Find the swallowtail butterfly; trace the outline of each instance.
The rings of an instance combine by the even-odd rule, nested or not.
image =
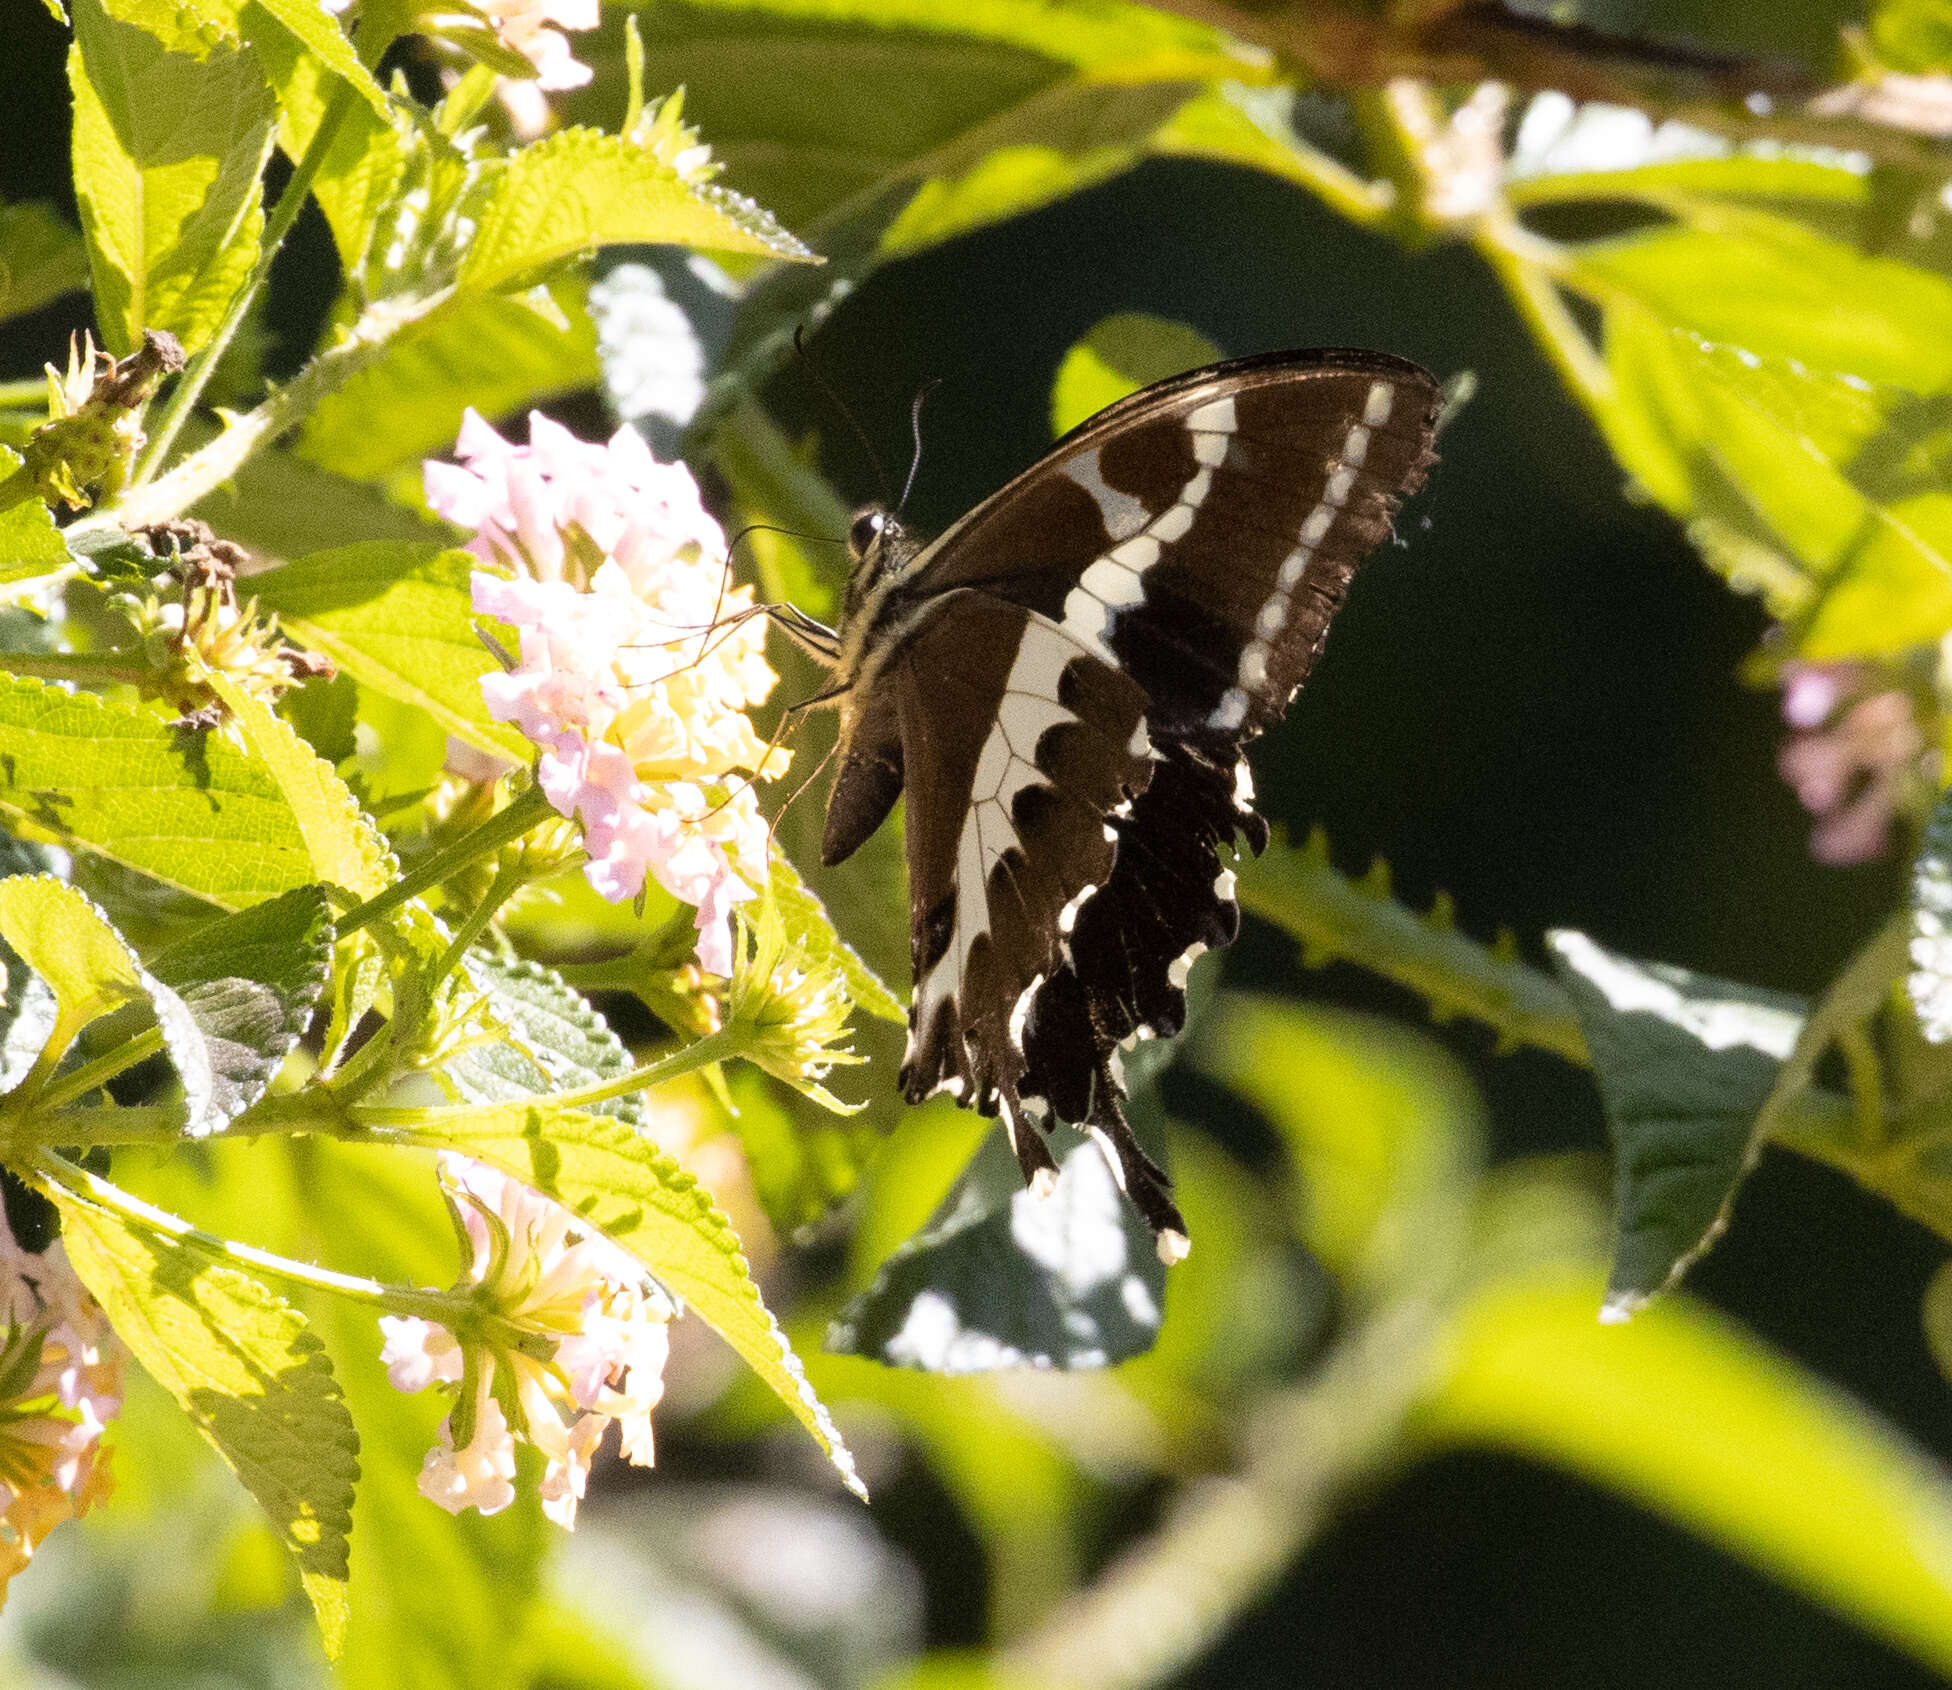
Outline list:
[[[1055,1117],[1091,1132],[1170,1263],[1188,1248],[1165,1173],[1137,1145],[1122,1113],[1121,1047],[1182,1028],[1188,968],[1203,950],[1231,942],[1240,926],[1229,861],[1237,840],[1266,845],[1242,748],[1282,714],[1315,659],[1358,563],[1389,531],[1396,502],[1419,487],[1429,466],[1441,392],[1428,371],[1387,353],[1329,350],[1270,354],[1210,366],[1150,386],[1093,417],[931,544],[920,543],[884,508],[862,510],[848,535],[853,564],[836,630],[784,609],[784,628],[831,668],[842,725],[822,852],[828,865],[843,861],[880,826],[906,785],[914,988],[902,1085],[911,1102],[941,1091],[1004,1122],[1026,1180],[1038,1188],[1056,1177],[1043,1129]]]

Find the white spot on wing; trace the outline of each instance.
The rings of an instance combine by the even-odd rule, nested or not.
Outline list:
[[[1365,461],[1372,431],[1359,423],[1351,428],[1345,441],[1342,454],[1343,463],[1353,466],[1361,466]]]
[[[1158,561],[1162,548],[1160,540],[1150,535],[1139,535],[1121,544],[1109,554],[1110,560],[1134,572],[1143,572]]]
[[[1381,427],[1388,422],[1393,406],[1393,389],[1388,382],[1379,381],[1372,384],[1368,391],[1362,422],[1373,429]]]
[[[1298,547],[1284,560],[1277,578],[1277,588],[1284,593],[1291,591],[1301,580],[1313,555],[1312,547],[1304,545]]]
[[[1150,532],[1165,542],[1177,541],[1190,531],[1196,512],[1194,506],[1183,502],[1171,507],[1153,522]]]
[[[1230,433],[1238,427],[1234,395],[1229,394],[1205,404],[1188,415],[1186,423],[1190,430]]]
[[[1279,634],[1287,619],[1289,604],[1285,592],[1275,592],[1264,604],[1256,619],[1256,633],[1264,640],[1270,641]]]
[[[1334,511],[1324,504],[1318,504],[1303,525],[1300,536],[1301,546],[1308,551],[1321,544],[1333,523]]]
[[[1222,868],[1217,874],[1213,886],[1214,895],[1224,902],[1230,902],[1234,900],[1237,882],[1234,870]]]
[[[1091,495],[1097,504],[1107,533],[1115,540],[1121,540],[1135,534],[1145,526],[1148,514],[1143,504],[1135,497],[1112,487],[1104,480],[1098,451],[1076,453],[1059,467],[1059,471]]]
[[[1230,444],[1230,436],[1222,433],[1197,433],[1192,436],[1195,459],[1205,467],[1217,467],[1225,460]]]
[[[1115,609],[1142,603],[1146,595],[1138,573],[1110,557],[1101,557],[1093,562],[1081,577],[1080,586],[1110,608]]]
[[[1073,929],[1079,913],[1084,905],[1099,889],[1096,884],[1087,884],[1063,906],[1058,915],[1057,922],[1059,933],[1068,935]]]
[[[1355,483],[1357,472],[1355,468],[1345,463],[1338,466],[1331,475],[1323,495],[1324,502],[1335,507],[1344,505]]]
[[[1017,999],[1008,1021],[1008,1036],[1013,1049],[1022,1055],[1027,1021],[1037,992],[1044,982],[1045,976],[1041,971],[1031,981]]]
[[[1244,687],[1256,690],[1265,684],[1270,647],[1263,641],[1257,639],[1247,644],[1241,654],[1238,667],[1239,678]]]
[[[1186,986],[1192,965],[1209,948],[1202,942],[1196,941],[1169,965],[1167,973],[1170,985],[1182,989]]]
[[[1238,687],[1229,687],[1209,719],[1211,725],[1223,731],[1230,731],[1239,727],[1244,722],[1249,701],[1247,693]]]

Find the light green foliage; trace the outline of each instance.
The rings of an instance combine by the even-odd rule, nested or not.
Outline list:
[[[1698,1305],[1670,1301],[1619,1328],[1593,1322],[1594,1280],[1562,1267],[1487,1285],[1460,1309],[1445,1367],[1410,1423],[1422,1448],[1491,1445],[1562,1465],[1629,1496],[1866,1625],[1942,1671],[1952,1670],[1952,1596],[1941,1549],[1952,1526],[1952,1496],[1933,1463],[1895,1433]]]
[[[562,1203],[634,1255],[739,1353],[826,1451],[852,1489],[861,1489],[850,1455],[753,1281],[736,1234],[708,1192],[672,1157],[610,1118],[533,1102],[499,1107],[422,1112],[406,1126],[415,1142],[463,1151],[498,1167]]]
[[[50,989],[56,1009],[38,1060],[43,1074],[50,1072],[85,1026],[100,1017],[148,997],[147,982],[138,960],[117,932],[83,896],[51,875],[18,875],[0,879],[0,934],[14,953]]]
[[[855,950],[840,935],[821,900],[790,861],[778,854],[773,857],[768,884],[768,895],[788,938],[816,963],[836,967],[846,982],[848,995],[856,1009],[894,1024],[906,1024],[906,1009]]]
[[[284,1545],[295,1557],[330,1653],[337,1653],[345,1637],[347,1560],[358,1437],[325,1353],[300,1314],[268,1288],[194,1239],[140,1226],[71,1189],[56,1187],[69,1258],[140,1362],[178,1402],[264,1508]]]
[[[66,564],[70,557],[48,507],[37,498],[27,497],[0,513],[0,583],[34,578]],[[0,484],[21,467],[20,455],[0,445]]]
[[[1618,956],[1579,933],[1560,931],[1549,938],[1560,978],[1569,990],[1593,1063],[1614,1144],[1617,1240],[1606,1305],[1607,1316],[1623,1318],[1679,1279],[1721,1231],[1733,1188],[1752,1162],[1752,1125],[1801,1031],[1809,1005],[1801,999]]]
[[[234,727],[258,767],[267,771],[286,801],[313,873],[305,877],[361,898],[374,896],[387,885],[389,863],[385,844],[342,781],[281,718],[219,675],[211,683],[227,708]]]
[[[1870,40],[1879,61],[1891,69],[1912,74],[1927,74],[1952,69],[1952,10],[1941,0],[1883,0],[1871,9]]]
[[[471,292],[492,292],[604,244],[636,241],[670,243],[723,252],[800,259],[812,255],[757,205],[718,187],[689,185],[672,169],[624,138],[572,127],[532,146],[511,160],[496,182],[460,271],[460,286]]]
[[[297,641],[324,654],[360,684],[422,711],[446,732],[509,762],[527,760],[527,743],[516,729],[490,720],[480,690],[480,677],[499,668],[496,658],[475,633],[468,580],[479,561],[466,552],[413,543],[375,541],[319,552],[252,580],[252,591]]]
[[[584,303],[586,289],[579,278],[557,281],[537,299],[522,295],[469,298],[394,338],[382,359],[361,371],[314,410],[295,446],[302,459],[356,480],[377,480],[451,451],[464,410],[471,406],[489,419],[502,418],[551,395],[589,386],[597,377],[595,332]]]
[[[52,207],[38,201],[9,206],[0,203],[0,320],[29,312],[52,300],[87,286],[89,277],[86,249],[78,234],[59,219]]]
[[[75,101],[74,170],[104,341],[117,355],[131,352],[145,329],[169,330],[193,351],[203,344],[256,262],[262,214],[260,177],[271,143],[274,107],[262,70],[249,50],[210,31],[196,33],[187,18],[166,14],[184,33],[163,40],[149,31],[146,8],[131,7],[141,22],[95,0],[77,0],[70,77]]]
[[[1101,320],[1067,352],[1055,378],[1051,397],[1052,435],[1062,436],[1108,406],[1149,383],[1219,360],[1222,354],[1212,342],[1186,325],[1145,313],[1121,313]]]

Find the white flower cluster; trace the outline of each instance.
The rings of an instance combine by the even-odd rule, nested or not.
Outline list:
[[[624,1251],[580,1227],[566,1209],[489,1166],[452,1153],[442,1153],[441,1181],[472,1248],[466,1276],[455,1289],[470,1292],[484,1317],[461,1334],[419,1317],[382,1317],[384,1363],[394,1387],[410,1394],[436,1382],[456,1387],[457,1400],[425,1462],[418,1486],[423,1495],[455,1514],[470,1506],[491,1515],[514,1501],[517,1440],[531,1442],[548,1462],[540,1491],[545,1514],[565,1528],[572,1528],[594,1454],[611,1422],[619,1425],[621,1454],[630,1462],[649,1467],[653,1458],[652,1410],[662,1398],[673,1305]]]
[[[53,1528],[104,1498],[111,1487],[101,1435],[121,1406],[122,1349],[100,1308],[78,1280],[59,1242],[38,1254],[23,1248],[0,1216],[0,1296],[7,1325],[0,1354],[0,1596]]]
[[[765,659],[763,619],[727,620],[752,605],[749,588],[726,588],[725,541],[684,466],[660,464],[628,427],[603,445],[581,441],[540,414],[532,416],[530,445],[513,446],[470,410],[455,448],[464,465],[428,463],[425,490],[435,511],[476,533],[470,551],[516,572],[513,579],[483,570],[473,577],[474,607],[518,629],[521,657],[511,672],[482,681],[491,715],[516,725],[539,749],[538,780],[556,810],[582,823],[591,886],[614,902],[634,898],[648,876],[697,911],[699,963],[715,975],[733,969],[730,911],[765,882],[768,838],[749,776],[782,774],[791,754],[768,750],[743,712],[768,697],[777,678]]]

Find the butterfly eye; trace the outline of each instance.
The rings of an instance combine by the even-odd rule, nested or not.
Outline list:
[[[849,530],[848,543],[851,554],[856,561],[864,559],[885,531],[889,521],[886,514],[877,508],[862,510],[854,519]]]

